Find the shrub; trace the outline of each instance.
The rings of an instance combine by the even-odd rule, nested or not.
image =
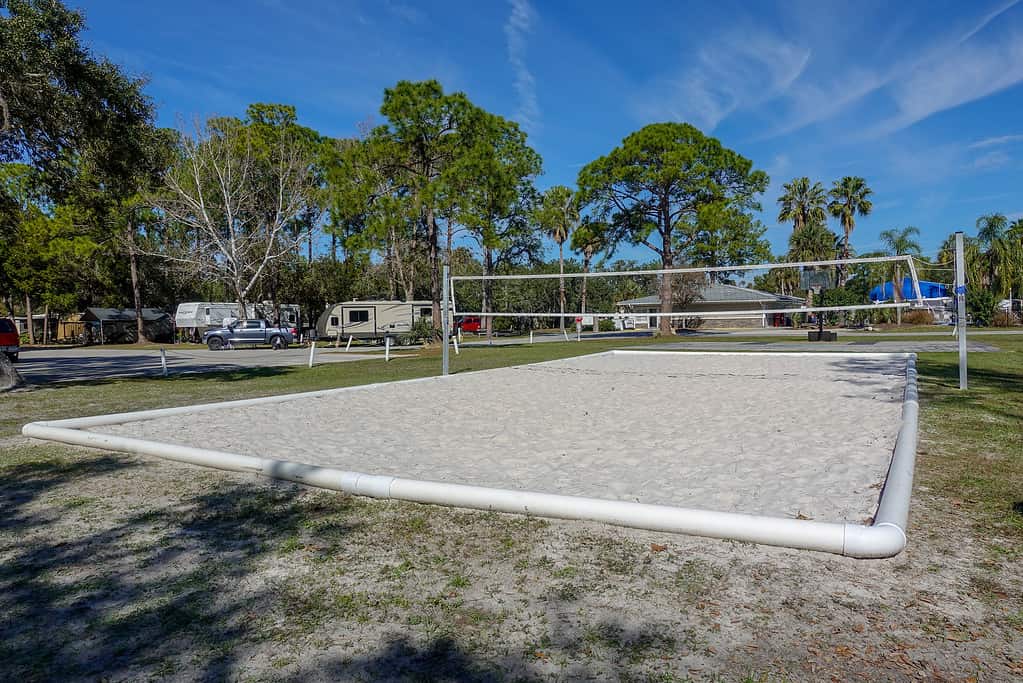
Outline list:
[[[430,342],[436,337],[436,331],[433,325],[432,318],[428,317],[420,317],[415,321],[406,337],[402,340],[404,343],[411,344],[420,341]]]
[[[934,316],[930,311],[924,310],[911,310],[904,313],[902,317],[903,324],[916,325],[930,325],[934,323]]]
[[[1007,311],[1000,311],[992,318],[992,325],[998,327],[1011,327],[1019,324],[1019,319],[1013,314]]]
[[[615,331],[615,327],[614,323],[612,319],[605,318],[601,318],[598,322],[598,330],[601,332],[611,332]]]
[[[996,304],[994,296],[989,290],[983,289],[979,288],[968,288],[966,296],[966,305],[967,311],[974,325],[982,327],[991,325],[996,312]]]

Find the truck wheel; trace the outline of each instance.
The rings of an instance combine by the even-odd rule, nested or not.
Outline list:
[[[280,336],[275,335],[270,338],[269,342],[272,349],[276,350],[280,350],[287,347],[283,340]]]
[[[224,345],[223,340],[219,337],[212,337],[208,339],[207,343],[209,350],[213,351],[217,351],[222,349]]]

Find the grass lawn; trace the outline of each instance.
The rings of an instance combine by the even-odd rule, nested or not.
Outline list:
[[[1003,351],[971,354],[970,392],[958,392],[956,356],[951,353],[920,354],[921,438],[908,549],[893,560],[870,561],[578,523],[542,520],[364,499],[150,459],[28,442],[17,431],[27,421],[203,402],[426,376],[439,372],[437,348],[384,365],[380,360],[295,368],[263,368],[210,375],[89,383],[0,395],[0,668],[9,679],[471,680],[776,681],[791,680],[1008,680],[1023,676],[1023,337],[970,335]],[[450,361],[456,373],[650,343],[648,338],[465,349]]]

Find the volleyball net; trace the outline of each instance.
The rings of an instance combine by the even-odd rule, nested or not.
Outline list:
[[[824,316],[827,322],[856,322],[900,309],[922,308],[933,312],[946,306],[952,291],[950,284],[921,280],[918,265],[911,256],[882,256],[844,259],[717,266],[699,266],[662,269],[625,269],[579,272],[569,267],[568,272],[455,275],[449,279],[455,320],[478,319],[481,329],[489,322],[497,329],[528,329],[579,324],[605,330],[656,327],[667,317],[673,327],[697,327],[708,323],[723,327],[778,327],[794,325]]]

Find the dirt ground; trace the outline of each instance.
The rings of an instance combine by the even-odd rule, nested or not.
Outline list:
[[[561,680],[679,681],[688,680],[1010,680],[1023,674],[1023,619],[1020,574],[978,565],[973,539],[955,521],[957,511],[938,505],[918,486],[908,550],[894,560],[872,561],[627,530],[600,525],[540,520],[362,499],[170,463],[76,449],[20,445],[10,449],[2,491],[0,665],[8,680]]]

